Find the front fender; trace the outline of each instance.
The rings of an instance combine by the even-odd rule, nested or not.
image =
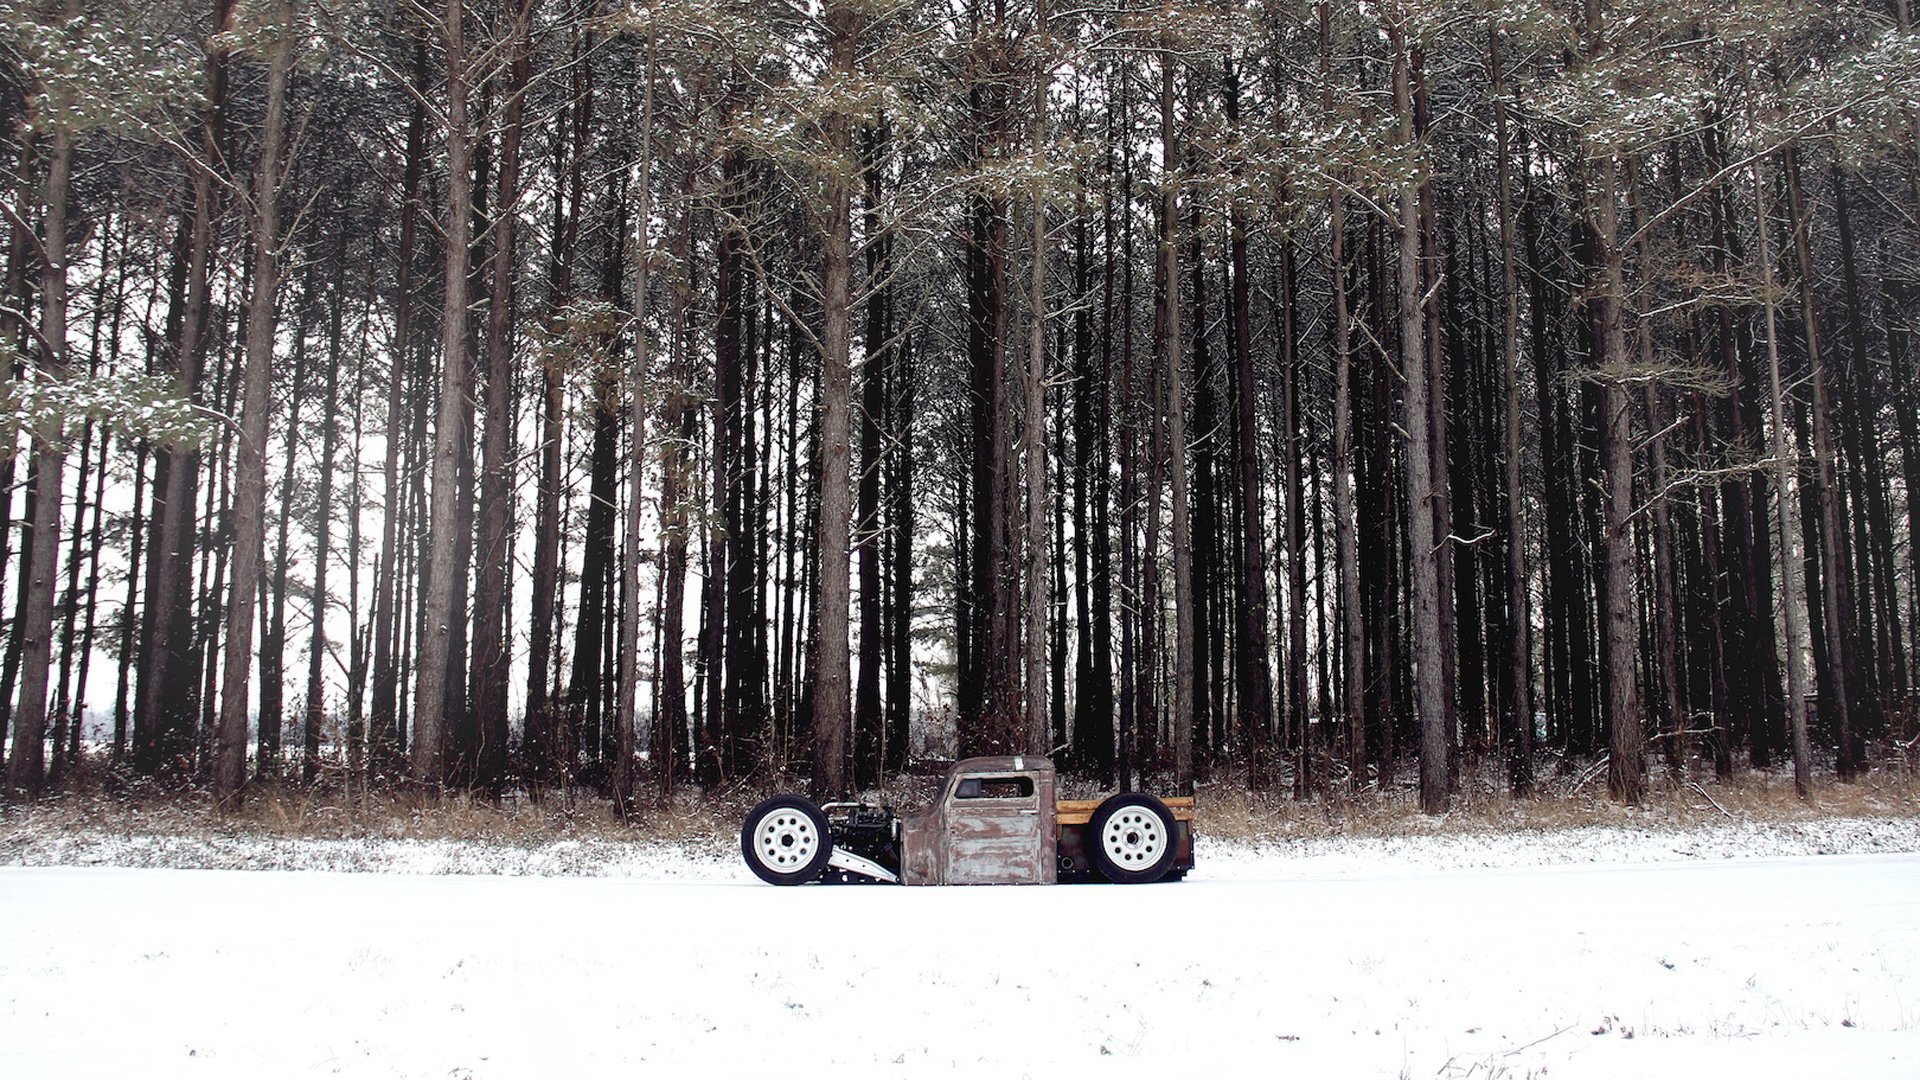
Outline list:
[[[904,816],[901,820],[901,881],[908,885],[938,885],[946,882],[946,851],[944,821],[944,800],[939,800],[930,808]]]

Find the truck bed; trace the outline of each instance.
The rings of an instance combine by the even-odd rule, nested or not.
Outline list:
[[[1061,827],[1088,824],[1094,812],[1104,800],[1100,799],[1085,800],[1056,800],[1056,823]],[[1176,821],[1192,824],[1194,816],[1194,797],[1188,796],[1162,799]]]
[[[1104,799],[1085,800],[1056,800],[1056,818],[1058,881],[1094,881],[1103,879],[1093,860],[1091,849],[1094,839],[1088,836],[1091,818]],[[1175,859],[1164,880],[1178,880],[1194,865],[1193,838],[1195,801],[1191,796],[1161,799],[1174,819],[1174,837]]]

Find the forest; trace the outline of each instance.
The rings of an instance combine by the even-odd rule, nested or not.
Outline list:
[[[594,790],[620,810],[667,790],[787,776],[828,797],[870,787],[925,758],[1050,752],[1070,773],[1129,788],[1151,773],[1184,790],[1212,777],[1300,797],[1416,780],[1420,808],[1446,811],[1464,770],[1492,767],[1518,798],[1549,770],[1603,770],[1611,799],[1636,805],[1662,777],[1787,767],[1800,790],[1915,748],[1920,672],[1920,354],[1920,45],[1907,0],[1102,0],[7,0],[0,7],[0,351],[7,453],[0,455],[0,685],[7,797],[31,799],[78,784],[198,790],[231,807],[259,784],[511,794]]]

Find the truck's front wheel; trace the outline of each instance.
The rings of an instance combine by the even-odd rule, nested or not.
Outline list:
[[[1096,866],[1108,880],[1117,883],[1149,883],[1163,878],[1175,860],[1175,824],[1171,813],[1163,803],[1153,796],[1139,793],[1124,793],[1108,797],[1094,812],[1088,826]]]
[[[825,815],[811,802],[797,796],[776,796],[760,803],[748,815],[741,831],[741,849],[748,867],[765,882],[778,885],[794,885],[816,880],[826,866],[832,852],[832,837]]]

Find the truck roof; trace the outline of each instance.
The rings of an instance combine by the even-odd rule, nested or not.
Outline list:
[[[964,759],[954,764],[953,771],[982,772],[1004,772],[1047,771],[1055,769],[1048,757],[1037,755],[1000,755]]]

